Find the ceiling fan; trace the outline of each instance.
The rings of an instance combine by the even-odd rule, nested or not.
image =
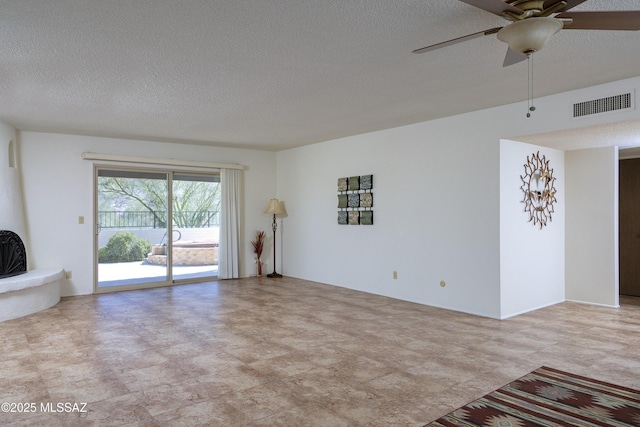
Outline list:
[[[542,49],[553,35],[562,29],[605,30],[640,30],[640,11],[588,11],[582,12],[569,10],[587,1],[586,0],[458,0],[473,6],[503,17],[512,22],[502,27],[496,27],[414,50],[413,53],[423,53],[442,48],[491,34],[497,34],[497,38],[509,45],[503,66],[509,66],[527,59],[531,54]]]

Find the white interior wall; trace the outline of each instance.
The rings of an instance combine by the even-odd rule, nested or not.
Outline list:
[[[501,305],[500,208],[500,139],[514,139],[518,136],[640,118],[639,110],[577,119],[572,118],[572,106],[576,102],[638,90],[640,77],[534,100],[537,110],[526,119],[526,102],[503,106],[433,121],[330,141],[277,153],[277,196],[286,201],[289,213],[284,234],[284,274],[450,309],[499,318],[534,309],[562,298],[562,291],[558,284],[573,276],[568,270],[581,267],[567,261],[566,272],[556,263],[563,258],[563,249],[556,232],[550,242],[557,248],[553,260],[554,267],[543,295],[535,293],[529,300],[520,294],[521,284],[505,290],[505,304]],[[339,226],[336,222],[337,211],[336,182],[341,176],[374,174],[374,223],[373,227]],[[617,268],[617,258],[610,244],[601,268],[609,272]],[[613,283],[609,280],[596,284],[604,294],[613,295]],[[582,235],[583,243],[587,246],[599,244],[595,235]],[[579,210],[578,201],[568,198],[560,202]],[[609,215],[606,219],[610,237],[614,219]],[[518,263],[522,269],[528,259],[523,254]],[[566,181],[574,172],[575,168],[566,169]],[[514,163],[516,168],[522,168],[524,158]],[[398,280],[392,280],[392,270],[398,271]],[[440,279],[447,282],[445,289],[439,286]],[[613,179],[615,171],[603,171]],[[574,249],[572,245],[564,249],[567,254]],[[566,194],[572,189],[565,186]]]
[[[501,140],[500,163],[501,174],[500,181],[500,279],[501,317],[505,318],[546,306],[565,301],[565,179],[564,152],[514,141]],[[542,229],[528,221],[530,217],[524,210],[521,176],[525,175],[524,164],[537,153],[545,157],[553,171],[557,193],[551,220]]]
[[[255,274],[254,256],[249,243],[257,229],[268,229],[270,223],[269,218],[262,213],[267,202],[275,193],[275,154],[271,152],[195,145],[139,141],[33,132],[20,132],[19,137],[22,150],[22,174],[27,224],[32,242],[32,267],[60,267],[73,273],[72,279],[63,281],[61,292],[63,296],[70,295],[88,294],[93,292],[93,195],[94,170],[92,161],[82,160],[81,154],[86,151],[122,155],[229,163],[238,163],[245,166],[243,212],[244,233],[241,239],[241,276]],[[85,221],[82,225],[78,223],[78,216],[83,216]],[[267,249],[265,262],[271,259]]]
[[[286,202],[289,215],[284,236],[284,274],[392,297],[492,317],[499,317],[499,247],[498,138],[479,140],[473,136],[474,128],[457,127],[454,132],[447,119],[342,139],[278,153],[278,195]],[[365,174],[373,174],[374,226],[337,225],[337,178]],[[398,278],[393,280],[393,271],[397,271]],[[439,286],[442,279],[447,287]]]
[[[596,149],[569,151],[565,155],[567,176],[566,187],[567,206],[566,213],[566,298],[569,300],[617,307],[619,302],[618,221],[618,150],[616,146]]]

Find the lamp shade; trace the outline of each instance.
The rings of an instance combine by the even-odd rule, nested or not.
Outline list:
[[[544,47],[551,37],[563,28],[563,22],[559,19],[544,17],[537,17],[535,18],[530,18],[515,22],[502,28],[497,35],[498,39],[508,44],[511,49],[516,52],[527,55],[540,50]]]
[[[264,213],[270,215],[274,214],[278,217],[282,218],[288,216],[284,204],[284,202],[280,201],[276,198],[269,199],[269,201],[265,209]]]

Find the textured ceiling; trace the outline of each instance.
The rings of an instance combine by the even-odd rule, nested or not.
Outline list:
[[[412,123],[524,100],[526,96],[526,62],[505,69],[501,67],[507,46],[490,36],[421,55],[410,54],[413,49],[504,24],[501,18],[455,0],[298,0],[135,0],[0,0],[0,119],[27,130],[270,149],[292,147]],[[560,31],[536,57],[536,67],[537,97],[640,75],[640,32]],[[640,10],[639,0],[591,0],[573,10]]]

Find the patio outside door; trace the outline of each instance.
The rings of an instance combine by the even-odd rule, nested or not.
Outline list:
[[[189,174],[170,171],[115,169],[97,167],[96,172],[96,292],[144,288],[170,285],[176,282],[187,282],[207,280],[217,276],[218,231],[219,226],[220,191],[218,174]]]

